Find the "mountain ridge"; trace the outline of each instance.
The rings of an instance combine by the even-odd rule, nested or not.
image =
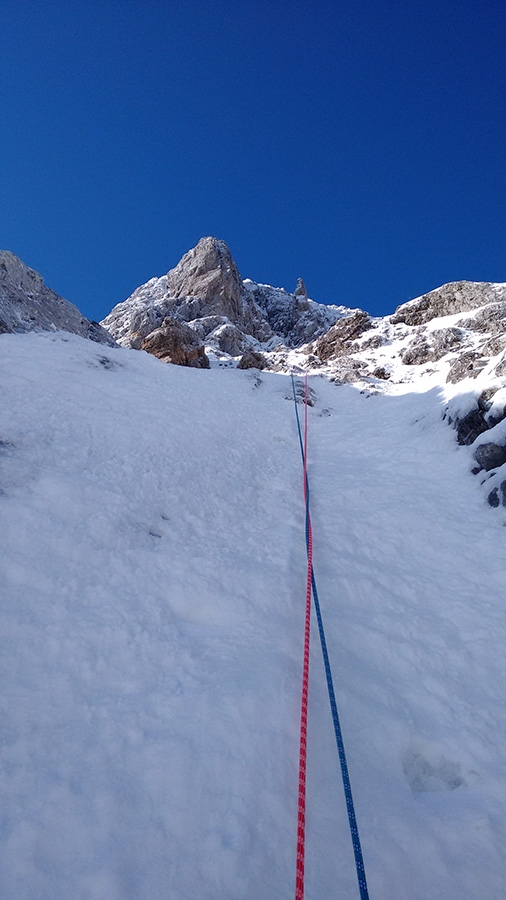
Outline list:
[[[41,275],[29,267],[10,251],[0,251],[0,333],[24,333],[35,330],[64,330],[92,340],[99,343],[114,344],[114,340],[100,324],[90,320],[81,314],[78,308],[46,286]]]

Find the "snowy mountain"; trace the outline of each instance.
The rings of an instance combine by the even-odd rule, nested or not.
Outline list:
[[[171,328],[177,320],[187,323],[194,332],[196,344],[206,345],[210,350],[230,356],[238,356],[247,349],[272,349],[275,345],[299,346],[323,334],[339,318],[352,312],[347,307],[318,304],[308,299],[304,284],[300,278],[293,295],[283,289],[255,283],[248,279],[243,282],[226,242],[208,236],[200,240],[167,275],[152,279],[140,287],[125,301],[117,305],[102,323],[122,346],[145,349],[144,342],[170,318]]]
[[[306,371],[322,373],[338,384],[352,383],[370,392],[395,392],[397,384],[419,382],[430,386],[449,383],[457,385],[444,416],[455,426],[459,443],[473,446],[473,468],[485,484],[490,505],[506,504],[506,449],[506,433],[499,426],[505,416],[506,334],[506,284],[460,282],[450,283],[398,307],[392,316],[372,318],[366,312],[341,306],[324,306],[308,299],[304,282],[300,278],[294,293],[242,279],[226,243],[216,238],[203,238],[168,274],[139,287],[130,298],[115,307],[102,324],[122,346],[147,350],[165,361],[202,368],[213,366],[267,369],[279,372]],[[469,391],[463,396],[462,386],[469,386]]]
[[[402,306],[390,317],[375,320],[363,312],[336,308],[324,328],[300,283],[294,295],[240,281],[221,247],[219,307],[210,270],[192,273],[203,285],[192,301],[183,278],[156,279],[114,312],[119,343],[168,340],[154,332],[186,327],[198,336],[214,317],[227,319],[203,336],[210,369],[172,364],[127,347],[98,345],[78,335],[52,330],[0,334],[0,432],[1,738],[0,895],[7,900],[196,900],[245,900],[294,895],[298,748],[306,572],[305,521],[300,453],[289,370],[300,397],[303,371],[311,373],[308,454],[315,567],[354,795],[371,900],[477,900],[502,897],[506,862],[505,697],[504,541],[506,482],[505,286],[458,282]],[[308,737],[306,896],[359,898],[320,649],[313,622]],[[266,369],[239,370],[236,354],[218,348],[216,328],[241,328],[251,321],[266,340],[249,334],[250,347],[265,356]],[[303,322],[317,324],[308,344],[292,337]]]

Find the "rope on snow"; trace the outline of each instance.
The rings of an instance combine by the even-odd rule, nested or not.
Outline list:
[[[296,394],[294,377],[292,373],[292,387],[300,446],[303,464],[307,556],[308,560],[307,577],[303,680],[301,711],[300,754],[299,765],[299,795],[295,900],[303,900],[304,894],[305,807],[306,803],[307,710],[308,706],[309,650],[311,593],[313,597],[324,664],[328,692],[339,759],[353,849],[360,896],[361,900],[369,900],[365,869],[355,812],[350,779],[335,694],[324,628],[312,559],[313,553],[312,526],[309,505],[310,490],[307,469],[308,401],[308,375],[305,376],[304,415],[304,437],[303,439]]]

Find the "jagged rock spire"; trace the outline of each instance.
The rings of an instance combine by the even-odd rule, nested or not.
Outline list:
[[[294,293],[294,309],[298,312],[309,310],[309,306],[307,290],[303,279],[299,276]]]
[[[227,316],[233,322],[241,313],[241,280],[239,272],[225,241],[210,237],[201,238],[197,245],[185,254],[175,268],[171,269],[167,275],[167,297],[179,300],[183,298],[195,298],[198,302],[198,316],[218,314]]]

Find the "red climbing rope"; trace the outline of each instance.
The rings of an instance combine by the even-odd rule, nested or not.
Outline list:
[[[308,712],[308,698],[309,676],[311,599],[312,583],[312,533],[310,517],[306,515],[307,527],[307,557],[308,561],[307,572],[303,670],[300,729],[298,813],[296,872],[295,900],[303,900],[304,896],[305,823],[306,793],[307,722]],[[305,385],[304,451],[304,498],[307,507],[307,440],[308,422],[307,418],[308,396],[308,382],[306,374]]]
[[[308,574],[307,601],[311,596],[311,589],[315,608],[336,741],[338,752],[351,836],[352,840],[357,878],[361,900],[369,900],[369,896],[364,863],[357,823],[346,756],[336,700],[321,610],[312,562],[312,527],[309,506],[309,484],[306,461],[307,457],[308,407],[308,380],[306,374],[305,385],[305,402],[304,435],[303,439],[298,410],[294,377],[292,373],[292,388],[300,446],[304,469],[304,492],[306,512],[306,539],[308,559]],[[299,819],[297,857],[296,900],[302,900],[304,892],[305,786],[307,714],[307,683],[309,660],[309,611],[306,604],[306,634],[302,709],[301,718],[301,744],[299,794]]]

